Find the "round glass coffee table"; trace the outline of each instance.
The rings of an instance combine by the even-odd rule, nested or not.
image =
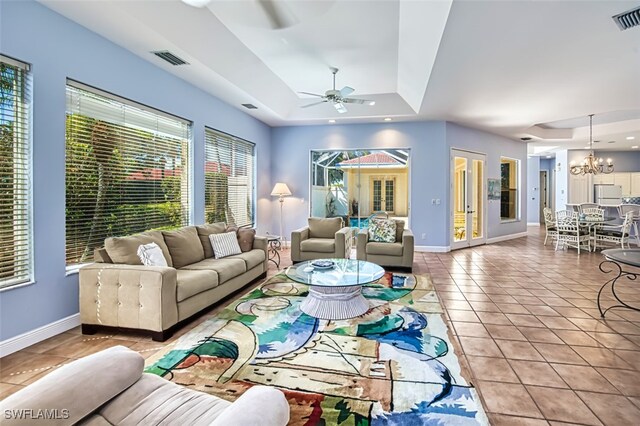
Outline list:
[[[309,291],[307,296],[301,304],[301,310],[311,316],[322,319],[335,320],[353,318],[368,312],[369,304],[362,294],[362,286],[380,279],[384,274],[384,269],[380,266],[370,262],[347,259],[317,259],[313,261],[303,262],[289,267],[286,271],[286,276],[294,281],[309,285]],[[327,260],[332,261],[336,264],[330,269],[320,269],[310,264],[318,260]]]

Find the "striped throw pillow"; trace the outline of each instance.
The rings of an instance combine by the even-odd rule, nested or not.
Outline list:
[[[227,232],[223,233],[215,234],[208,235],[211,243],[215,258],[218,259],[233,255],[242,253],[240,247],[238,243],[236,232]]]

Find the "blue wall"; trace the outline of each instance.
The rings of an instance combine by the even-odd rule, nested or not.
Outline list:
[[[520,219],[515,221],[502,222],[500,218],[500,201],[489,201],[487,208],[488,221],[487,238],[493,238],[526,232],[527,216],[526,190],[527,186],[527,145],[523,143],[489,133],[461,126],[447,121],[446,126],[446,137],[448,149],[455,148],[486,154],[486,178],[500,178],[500,160],[502,156],[520,160]],[[450,178],[447,169],[447,183]]]
[[[526,144],[448,122],[418,122],[281,127],[272,129],[272,182],[287,182],[294,195],[286,200],[284,208],[284,231],[287,236],[293,230],[306,225],[306,219],[309,214],[309,197],[310,151],[314,149],[397,148],[411,148],[410,181],[411,194],[410,205],[410,219],[417,246],[445,248],[450,245],[450,173],[450,149],[457,148],[487,154],[487,177],[500,177],[500,155],[521,160],[521,221],[502,224],[499,215],[499,202],[491,202],[488,207],[488,239],[526,231]],[[277,230],[279,226],[279,214],[275,205],[272,214],[272,229]],[[431,199],[440,199],[440,205],[433,205]]]
[[[269,230],[271,205],[270,156],[270,128],[266,125],[90,31],[35,2],[29,1],[0,1],[0,51],[4,54],[31,64],[33,80],[33,176],[35,284],[0,292],[0,341],[74,314],[78,312],[78,290],[77,275],[65,276],[65,85],[67,77],[191,120],[194,124],[194,207],[196,224],[204,222],[204,125],[209,126],[257,143],[258,205],[258,232]]]

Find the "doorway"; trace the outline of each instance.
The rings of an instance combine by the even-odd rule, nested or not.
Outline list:
[[[540,177],[539,186],[540,190],[539,205],[540,203],[539,212],[539,220],[541,225],[545,224],[543,209],[550,206],[549,202],[548,179],[548,172],[545,170],[540,171]]]
[[[486,243],[485,198],[486,191],[485,182],[485,168],[486,160],[484,154],[475,153],[452,149],[451,162],[451,248],[456,249],[479,245]]]
[[[395,214],[395,187],[396,187],[394,178],[388,178],[372,177],[370,186],[372,191],[371,198],[372,201],[371,210],[373,212],[385,211],[389,214]]]

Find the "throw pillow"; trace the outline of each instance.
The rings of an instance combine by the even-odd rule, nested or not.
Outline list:
[[[214,257],[214,255],[209,237],[212,234],[216,234],[225,232],[226,226],[225,222],[217,222],[219,223],[207,224],[196,227],[201,244],[203,246],[204,254],[205,258],[210,258]]]
[[[219,234],[212,234],[209,236],[214,254],[215,258],[218,259],[233,255],[242,253],[242,252],[238,243],[236,232],[226,232]]]
[[[396,224],[395,220],[372,220],[369,225],[369,241],[379,242],[383,242],[392,243],[396,241]]]
[[[167,262],[159,245],[153,242],[147,244],[143,244],[138,247],[137,254],[141,261],[143,265],[148,266],[168,266]]]
[[[199,262],[205,258],[204,250],[200,241],[197,230],[195,226],[188,226],[172,231],[162,231],[164,239],[172,258],[174,267],[178,269],[184,266]]]
[[[256,233],[255,229],[249,228],[239,228],[237,232],[237,238],[242,252],[247,252],[252,250]]]

